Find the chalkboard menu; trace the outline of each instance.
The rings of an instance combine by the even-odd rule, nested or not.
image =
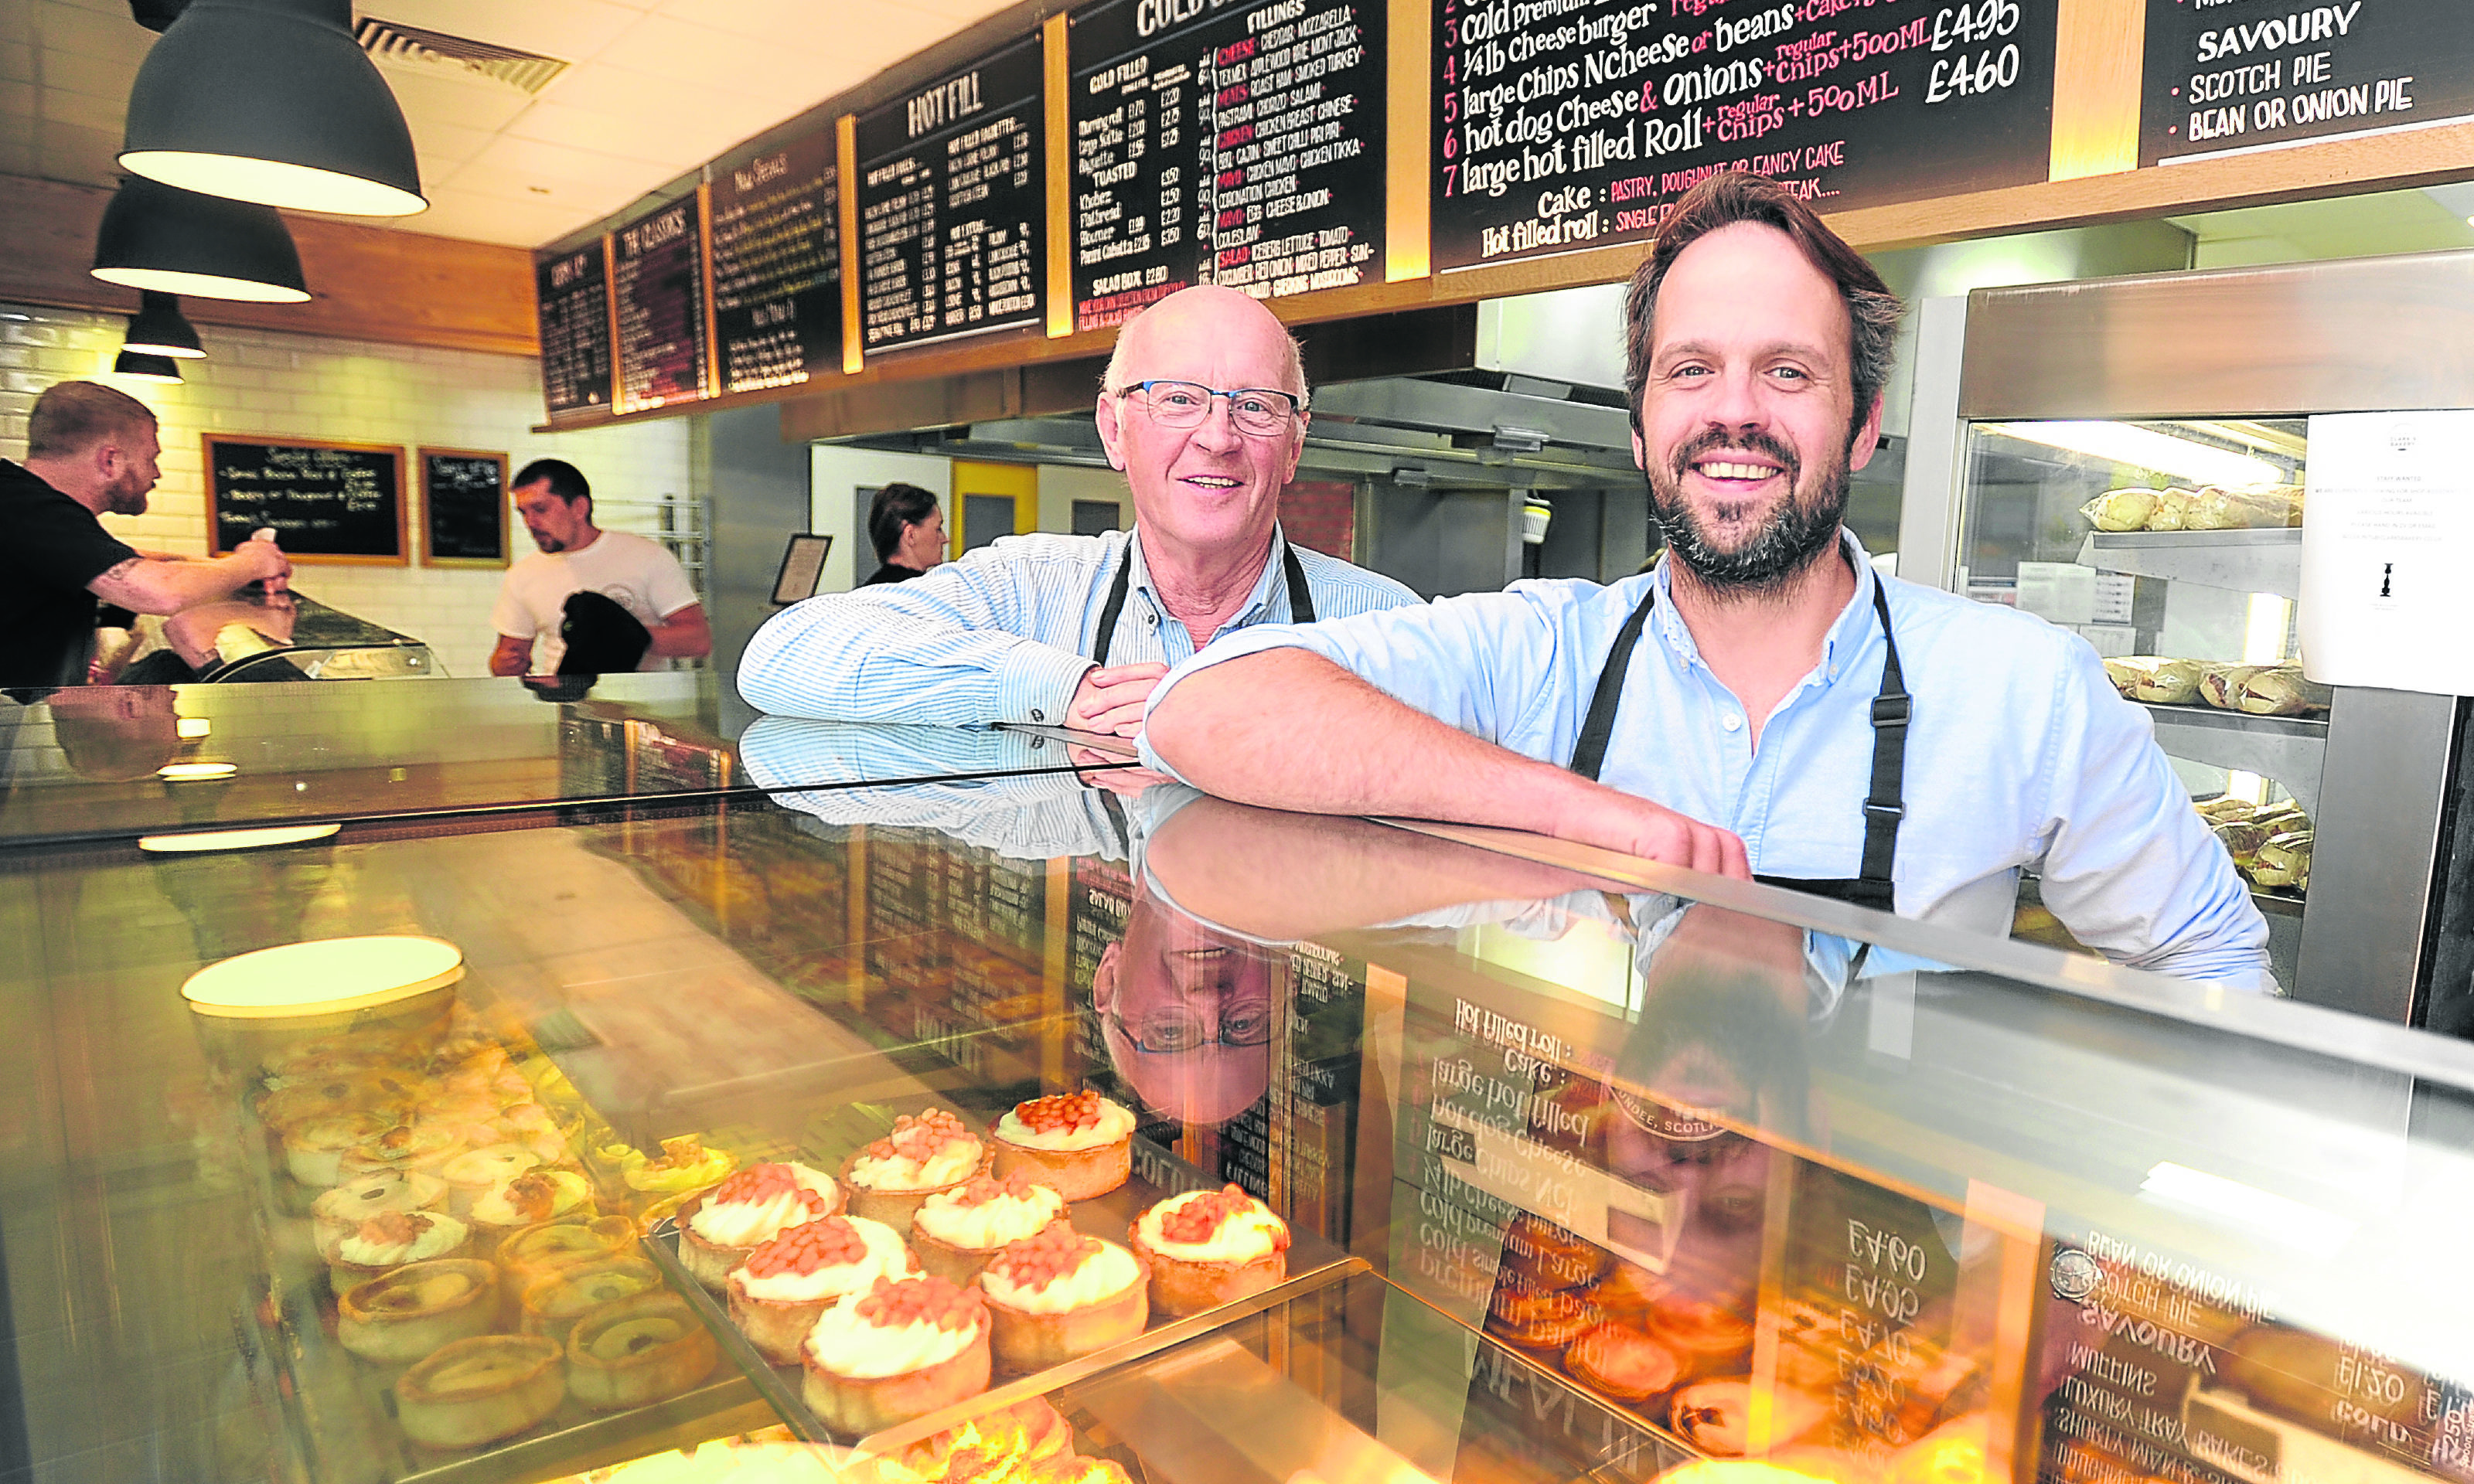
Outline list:
[[[2219,0],[2147,0],[2140,159],[2143,165],[2202,158],[2311,140],[2392,132],[2474,116],[2474,29],[2460,0],[2339,0],[2332,4],[2267,7]]]
[[[614,234],[613,292],[616,302],[619,413],[641,411],[705,396],[709,351],[707,345],[698,202],[693,195],[651,213]]]
[[[861,230],[861,305],[863,347],[868,352],[1043,321],[1046,203],[1042,117],[1044,70],[1042,38],[1035,34],[918,91],[857,117],[855,134],[860,175],[857,195]]]
[[[508,535],[508,456],[503,452],[423,447],[417,453],[423,495],[423,564],[432,566],[502,567],[510,561]]]
[[[602,243],[570,253],[537,255],[535,262],[538,326],[546,407],[552,417],[609,406],[612,395],[611,352],[607,269]]]
[[[1214,281],[1267,297],[1352,285],[1380,275],[1384,237],[1385,6],[1381,0],[1269,0],[1249,6],[1163,6],[1152,0],[1104,0],[1074,14],[1069,27],[1070,118],[1074,149],[1074,301],[1077,331],[1105,327],[1188,284]]]
[[[720,389],[725,394],[804,383],[813,376],[839,371],[842,340],[837,180],[834,136],[822,131],[714,171],[711,191],[711,267]]]
[[[1647,238],[1675,201],[1705,177],[1733,167],[1775,177],[1826,211],[2039,181],[2049,178],[2057,0],[1977,0],[1915,9],[1836,0],[1750,6],[1702,0],[1436,0],[1431,163],[1433,262],[1439,271]]]
[[[208,434],[204,437],[211,548],[218,554],[231,552],[259,529],[272,528],[282,550],[296,562],[403,565],[406,562],[406,524],[402,484],[403,450],[399,446]]]

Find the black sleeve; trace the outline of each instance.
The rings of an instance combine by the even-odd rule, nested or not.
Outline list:
[[[40,589],[55,591],[82,590],[112,567],[140,554],[109,534],[93,515],[64,495],[53,495],[25,502],[19,514],[20,525],[0,547],[8,552],[3,562],[14,580]]]

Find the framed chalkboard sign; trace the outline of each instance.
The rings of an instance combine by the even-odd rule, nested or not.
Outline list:
[[[422,565],[435,567],[495,568],[507,566],[510,560],[507,495],[508,455],[502,452],[424,447],[416,453],[423,493]]]
[[[203,438],[208,502],[209,543],[216,555],[231,552],[260,529],[272,529],[287,556],[297,562],[405,566],[408,562],[403,448],[396,445],[208,434]]]

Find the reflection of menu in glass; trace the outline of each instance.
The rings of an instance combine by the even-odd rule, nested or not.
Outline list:
[[[704,397],[708,364],[696,198],[690,196],[616,232],[613,292],[617,299],[619,413],[639,411]]]
[[[738,163],[715,169],[711,194],[713,288],[721,391],[735,393],[796,384],[839,369],[842,337],[837,181],[833,135],[822,131]]]
[[[1152,301],[1195,282],[1214,281],[1266,298],[1353,285],[1379,273],[1384,223],[1385,6],[1366,0],[1272,0],[1249,6],[1171,8],[1144,0],[1104,0],[1073,16],[1069,37],[1076,220],[1074,292],[1078,331],[1114,325]]]
[[[1046,176],[1042,157],[1043,56],[1041,37],[1034,35],[913,94],[859,116],[856,125],[861,241],[861,295],[863,345],[870,351],[1041,322]]]
[[[575,252],[537,256],[535,263],[538,326],[546,410],[552,416],[608,405],[612,394],[607,268],[601,242]]]

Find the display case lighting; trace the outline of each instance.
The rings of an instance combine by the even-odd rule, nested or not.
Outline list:
[[[237,772],[236,765],[229,762],[180,762],[165,765],[158,770],[157,777],[167,782],[187,782],[218,780],[232,778]]]
[[[2165,1161],[2150,1168],[2140,1188],[2143,1196],[2232,1223],[2259,1238],[2322,1256],[2334,1256],[2361,1230],[2359,1222],[2245,1184]]]
[[[2156,473],[2181,475],[2202,484],[2235,490],[2285,484],[2285,470],[2268,461],[2128,423],[2110,421],[2042,421],[1991,423],[1986,430],[2004,437],[2074,452]]]

